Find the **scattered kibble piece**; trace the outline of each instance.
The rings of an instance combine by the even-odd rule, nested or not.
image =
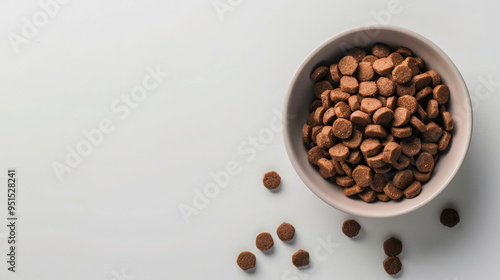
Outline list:
[[[383,266],[386,272],[390,275],[394,275],[401,271],[402,265],[402,264],[398,257],[387,257],[383,262]]]
[[[355,220],[351,219],[343,221],[342,230],[345,235],[350,238],[352,238],[358,235],[361,228],[360,224]]]
[[[442,212],[440,217],[440,221],[443,225],[451,228],[458,224],[460,222],[460,218],[458,212],[454,209],[449,208],[442,210]]]
[[[266,251],[272,248],[274,244],[272,236],[268,233],[266,232],[262,232],[264,233],[260,233],[256,238],[256,246],[259,250],[264,251]]]
[[[237,258],[237,263],[239,267],[243,270],[246,270],[254,268],[256,264],[256,258],[254,254],[248,251],[244,251],[240,253]]]
[[[289,241],[293,239],[295,234],[295,230],[294,226],[288,223],[284,222],[277,228],[277,234],[280,240],[285,241]]]
[[[277,189],[279,186],[281,182],[281,178],[279,174],[278,173],[274,171],[271,171],[264,174],[263,181],[264,186],[268,189]]]
[[[399,239],[392,237],[388,239],[383,243],[383,245],[384,251],[387,256],[398,256],[402,251],[403,246],[401,241]]]
[[[309,265],[309,253],[306,251],[301,249],[292,255],[292,262],[294,266],[299,267],[303,267]]]

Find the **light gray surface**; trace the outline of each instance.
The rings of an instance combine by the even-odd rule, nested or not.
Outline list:
[[[467,1],[411,1],[402,3],[390,14],[387,1],[275,1],[271,3],[232,0],[185,2],[177,1],[101,1],[91,0],[62,3],[44,25],[21,41],[17,54],[9,39],[13,31],[20,36],[24,17],[31,20],[43,11],[38,1],[5,1],[0,4],[0,34],[1,146],[0,173],[3,179],[8,167],[18,167],[19,191],[18,273],[6,272],[6,226],[0,227],[0,279],[333,279],[391,279],[382,269],[383,253],[381,242],[391,235],[398,236],[404,243],[402,279],[495,279],[499,245],[497,236],[500,229],[499,213],[498,166],[500,133],[496,119],[500,88],[500,71],[497,66],[499,38],[496,34],[498,4],[485,4]],[[382,220],[359,218],[364,230],[358,240],[348,240],[340,231],[341,222],[349,217],[322,202],[305,187],[293,170],[285,152],[278,118],[288,84],[296,68],[313,48],[338,32],[377,20],[410,29],[430,39],[444,50],[462,72],[473,98],[474,110],[474,133],[469,153],[457,177],[441,195],[423,208],[407,215]],[[107,118],[115,128],[59,181],[52,168],[53,162],[65,163],[66,147],[74,148],[86,140],[81,130],[94,130]],[[178,207],[183,204],[191,206],[196,191],[213,181],[209,173],[225,170],[228,163],[238,165],[226,186],[186,223]],[[285,244],[276,239],[275,251],[267,256],[253,246],[255,236],[264,230],[273,233],[282,220],[296,225],[297,237],[295,244]],[[121,95],[127,96],[149,75],[146,69],[158,66],[167,76],[126,116]],[[439,210],[451,204],[459,210],[462,221],[456,228],[446,229],[438,223]],[[258,268],[252,275],[241,271],[235,264],[236,255],[243,250],[251,250],[257,254]],[[280,193],[272,193],[261,187],[261,175],[268,170],[276,170],[282,175],[283,183]],[[311,268],[299,271],[291,266],[290,255],[301,247],[313,255]],[[5,190],[0,192],[0,224],[7,218]],[[219,18],[213,3],[234,5]],[[252,147],[252,137],[265,140]]]

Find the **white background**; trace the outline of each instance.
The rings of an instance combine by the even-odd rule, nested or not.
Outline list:
[[[406,1],[388,9],[389,1],[163,1],[158,0],[72,1],[62,5],[44,22],[42,6],[36,1],[9,1],[0,2],[0,172],[3,186],[0,192],[0,279],[117,279],[391,279],[382,268],[383,255],[382,242],[390,236],[398,236],[404,243],[402,279],[495,279],[497,274],[500,222],[497,217],[500,210],[498,105],[500,101],[499,39],[496,28],[500,23],[496,2],[458,1]],[[311,50],[328,38],[347,29],[368,23],[385,23],[408,28],[432,40],[450,56],[463,75],[473,99],[474,109],[474,133],[469,153],[458,175],[440,196],[419,210],[399,217],[384,219],[356,218],[364,229],[357,240],[347,239],[340,231],[341,221],[352,217],[325,204],[308,190],[295,173],[286,155],[278,119],[287,87],[295,70]],[[7,272],[6,172],[9,167],[18,168],[18,260],[15,273]],[[60,181],[53,169],[54,163],[66,164],[67,147],[74,149],[86,139],[82,131],[93,131],[106,118],[112,122],[113,129]],[[210,173],[224,171],[228,163],[237,164],[238,174],[229,176],[229,184],[208,200],[198,212],[184,219],[178,207],[185,205],[192,207],[196,193],[213,181]],[[170,74],[126,115],[112,109],[112,104],[123,106],[121,96],[126,96],[148,76],[148,66]],[[461,223],[452,230],[439,224],[439,212],[450,204],[461,213]],[[252,274],[241,271],[236,264],[236,257],[242,250],[250,250],[257,255],[257,268]],[[276,238],[275,229],[283,220],[292,223],[297,229],[296,242],[287,245]],[[261,184],[262,174],[275,169],[283,178],[281,189],[277,194],[266,190]],[[265,254],[255,249],[255,235],[268,230],[276,240],[273,253]],[[300,248],[311,252],[311,267],[297,271],[291,264],[291,254]],[[27,37],[21,31],[26,24],[23,18],[41,25]],[[214,8],[214,3],[231,8],[221,13]],[[250,144],[251,138],[261,136],[255,147]],[[13,33],[25,39],[12,43]]]

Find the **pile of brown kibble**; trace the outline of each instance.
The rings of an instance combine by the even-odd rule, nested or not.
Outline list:
[[[451,141],[454,122],[446,107],[451,93],[447,85],[442,84],[439,74],[434,69],[426,70],[424,59],[414,56],[412,51],[405,47],[399,47],[392,51],[386,44],[376,43],[371,47],[371,54],[360,48],[350,49],[340,61],[329,66],[318,66],[311,75],[311,80],[315,83],[313,89],[316,98],[309,107],[310,113],[303,127],[302,134],[303,142],[308,146],[308,158],[311,163],[317,166],[322,177],[331,181],[342,187],[346,196],[356,196],[365,202],[397,200],[402,197],[413,198],[421,192],[422,184],[430,179],[440,152],[446,151]]]

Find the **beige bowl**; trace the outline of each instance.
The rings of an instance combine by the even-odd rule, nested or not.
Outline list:
[[[365,26],[346,31],[331,38],[316,48],[302,63],[297,70],[291,82],[286,95],[283,112],[284,120],[284,137],[286,149],[292,164],[299,176],[308,188],[324,201],[330,205],[340,210],[353,215],[368,217],[389,217],[404,214],[419,208],[429,202],[445,189],[458,171],[467,153],[472,133],[472,111],[470,99],[466,85],[458,69],[446,54],[432,42],[417,33],[401,28],[393,26]],[[310,75],[315,68],[320,65],[329,65],[339,60],[346,49],[356,46],[364,48],[377,42],[383,42],[391,47],[404,46],[410,48],[416,56],[423,58],[429,69],[434,68],[440,75],[443,83],[449,86],[451,94],[449,104],[449,110],[455,121],[452,141],[446,154],[440,156],[430,180],[424,184],[421,194],[412,199],[402,199],[398,201],[367,203],[357,199],[349,198],[343,195],[342,188],[322,178],[316,167],[309,163],[307,157],[307,150],[301,139],[301,129],[306,120],[308,113],[308,106],[312,102],[314,95],[312,91],[313,84],[310,79]]]

